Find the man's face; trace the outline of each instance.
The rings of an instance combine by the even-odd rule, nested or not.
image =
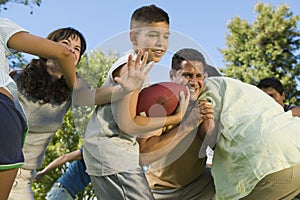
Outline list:
[[[278,103],[282,106],[284,107],[285,93],[284,93],[281,95],[278,91],[271,87],[266,87],[268,88],[261,88],[264,92],[270,96]]]
[[[173,71],[171,71],[170,76],[171,80],[180,84],[185,85],[189,88],[190,94],[190,100],[192,101],[196,101],[202,92],[204,88],[204,80],[206,76],[204,72],[204,67],[202,62],[196,61],[183,61],[181,65],[182,65],[182,69],[178,70],[177,72]]]
[[[159,62],[166,51],[168,47],[169,37],[170,33],[169,30],[169,26],[167,23],[163,22],[155,22],[157,23],[152,23],[143,28],[135,29],[135,30],[131,32],[131,41],[135,50],[139,49],[143,49],[143,50],[148,52],[148,62],[154,61],[155,62]]]

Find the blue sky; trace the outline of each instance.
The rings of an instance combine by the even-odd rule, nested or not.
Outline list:
[[[224,1],[220,0],[212,0],[208,1],[200,0],[186,0],[182,1],[158,0],[111,0],[107,1],[93,0],[76,1],[72,0],[43,0],[40,7],[35,6],[32,8],[13,3],[7,5],[8,10],[0,10],[0,17],[6,17],[13,20],[31,32],[40,36],[45,37],[53,30],[63,27],[71,26],[81,31],[86,38],[88,45],[88,51],[92,50],[114,35],[119,34],[129,29],[129,22],[131,13],[137,8],[143,5],[155,4],[167,11],[170,17],[171,29],[180,33],[193,40],[202,47],[206,56],[209,57],[208,62],[218,67],[225,67],[219,49],[225,47],[225,38],[227,30],[226,25],[229,20],[237,16],[252,22],[255,18],[254,5],[258,2],[255,0],[228,0]],[[289,4],[291,10],[295,14],[300,15],[300,0],[263,0],[259,2],[270,3],[274,6],[284,3]],[[33,14],[30,13],[32,9]]]

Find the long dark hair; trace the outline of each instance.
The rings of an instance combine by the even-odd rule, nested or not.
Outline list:
[[[51,79],[51,75],[47,71],[47,59],[43,58],[33,59],[31,61],[17,77],[16,81],[18,85],[19,92],[23,94],[29,95],[35,100],[42,104],[49,103],[49,102],[54,103],[61,104],[71,99],[71,89],[67,85],[63,76],[59,79],[54,81]],[[86,49],[86,41],[83,35],[78,31],[73,28],[67,27],[69,28],[64,28],[58,29],[50,33],[47,38],[53,41],[57,42],[66,39],[70,37],[73,39],[79,36],[81,43],[81,48],[80,57],[83,55]]]

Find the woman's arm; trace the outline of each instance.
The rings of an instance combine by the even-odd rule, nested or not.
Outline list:
[[[139,88],[142,84],[146,76],[152,68],[153,64],[151,63],[147,65],[142,65],[136,66],[132,64],[130,65],[125,64],[125,65],[116,70],[115,76],[114,80],[116,81],[117,85],[113,86],[102,86],[95,89],[89,89],[88,84],[82,79],[78,79],[77,89],[73,95],[73,103],[76,105],[102,105],[107,103],[111,103],[119,100],[129,93]],[[136,57],[140,58],[147,55],[147,53],[144,54],[143,51],[139,51]],[[129,55],[127,63],[134,63],[132,55]],[[124,73],[120,74],[121,69],[123,69]]]
[[[62,44],[43,38],[33,35],[27,32],[18,32],[12,35],[8,41],[8,47],[17,51],[23,52],[41,57],[51,59],[55,61],[62,71],[67,83],[70,88],[73,88],[76,80],[76,73],[73,55],[72,54],[68,47]]]

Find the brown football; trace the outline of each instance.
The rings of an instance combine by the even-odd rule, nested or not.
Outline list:
[[[157,117],[164,117],[173,114],[179,104],[179,95],[180,91],[184,91],[185,95],[187,94],[187,89],[185,86],[172,82],[159,82],[161,83],[156,83],[145,88],[140,92],[138,100],[137,110],[137,114],[144,116]]]

